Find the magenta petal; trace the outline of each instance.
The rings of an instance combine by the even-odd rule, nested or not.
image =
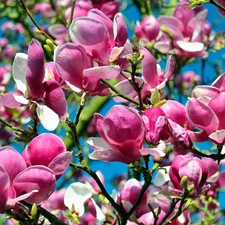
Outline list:
[[[107,55],[108,44],[110,40],[109,32],[105,24],[99,20],[94,18],[85,17],[81,17],[74,20],[71,25],[70,28],[69,32],[72,40],[75,44],[83,46],[89,54],[97,58],[104,59],[108,56]]]
[[[144,131],[144,125],[140,116],[137,112],[131,108],[126,107],[118,105],[117,106],[113,106],[110,110],[106,115],[103,121],[103,129],[107,139],[110,143],[115,144],[121,144],[121,145],[128,140],[131,142],[133,141],[140,144],[141,140],[143,139]],[[132,121],[132,123],[129,122]]]
[[[144,59],[142,61],[142,72],[143,76],[146,81],[150,86],[151,88],[155,88],[158,85],[159,81],[159,77],[157,71],[157,64],[155,59],[151,53],[145,48],[143,48],[140,53],[144,55]],[[151,70],[148,69],[151,68]]]
[[[217,88],[212,86],[200,85],[198,86],[197,86],[193,89],[192,93],[192,97],[195,98],[209,97],[210,99],[214,97],[216,95],[220,93],[220,90]],[[199,100],[201,100],[200,98]]]
[[[221,91],[224,92],[225,90],[225,73],[221,74],[213,83],[212,86],[217,88]]]
[[[213,110],[198,100],[193,98],[191,98],[188,102],[186,106],[187,113],[190,120],[193,124],[194,125],[202,129],[208,134],[210,134],[217,130],[219,126],[219,121],[216,115]]]
[[[100,83],[100,79],[112,79],[117,77],[120,73],[120,67],[118,66],[104,66],[100,67],[97,67],[91,68],[84,70],[83,75],[83,89],[89,91],[95,91],[97,87]]]
[[[216,115],[219,121],[219,125],[218,130],[225,129],[225,122],[224,118],[225,110],[225,103],[224,105],[225,99],[225,92],[221,92],[221,93],[217,95],[213,98],[211,100],[208,105],[214,112]]]
[[[37,99],[41,97],[43,93],[43,87],[42,83],[44,78],[45,73],[44,60],[44,53],[42,48],[40,44],[37,40],[33,39],[32,40],[28,49],[28,58],[26,74],[26,78],[29,89],[30,94],[33,99]]]
[[[96,128],[97,131],[104,140],[106,140],[106,139],[103,129],[103,124],[102,126],[103,120],[103,116],[98,113],[95,113],[94,116],[94,120]]]
[[[130,159],[125,156],[118,151],[116,151],[112,149],[103,149],[105,150],[101,150],[93,151],[90,155],[89,153],[89,158],[93,160],[99,160],[107,162],[122,162],[128,164],[132,163],[133,160]]]
[[[32,204],[34,203],[39,204],[48,199],[49,196],[54,192],[56,183],[55,176],[54,172],[48,168],[44,166],[31,166],[23,171],[19,174],[17,176],[14,180],[13,183],[14,188],[17,196],[24,195],[22,194],[33,192],[31,191],[37,190],[38,192],[33,193],[31,196],[26,199],[27,202]]]
[[[1,101],[3,105],[9,108],[19,108],[21,105],[22,104],[17,101],[16,100],[13,94],[14,93],[6,93],[4,94],[0,97],[0,103]]]
[[[32,140],[25,149],[24,151],[25,151],[22,155],[29,159],[31,165],[41,165],[48,166],[53,159],[58,155],[67,151],[64,143],[63,142],[59,137],[54,134],[48,133],[44,133],[40,135],[39,135]]]
[[[55,65],[58,72],[62,79],[69,82],[76,87],[82,89],[82,80],[83,70],[87,68],[88,68],[88,62],[89,60],[86,52],[84,48],[81,46],[76,45],[71,43],[68,43],[61,46],[56,50],[55,61]]]
[[[121,13],[117,13],[114,18],[114,39],[117,44],[117,46],[122,46],[126,43],[128,36],[128,32],[126,24]]]
[[[44,99],[47,106],[53,110],[59,116],[60,120],[64,121],[66,117],[67,109],[67,104],[64,92],[58,83],[54,80],[49,80],[44,83],[45,89]]]
[[[0,168],[0,178],[1,182],[0,195],[1,196],[0,199],[0,213],[4,213],[5,212],[5,208],[8,197],[8,193],[10,186],[10,179],[7,172],[6,171],[1,165]]]
[[[8,146],[0,148],[0,164],[7,172],[10,178],[11,183],[13,180],[17,175],[19,173],[26,168],[26,165],[24,160],[20,154],[14,149],[11,147]]]
[[[69,165],[71,160],[72,154],[72,152],[66,152],[62,153],[58,155],[52,160],[48,166],[49,168],[53,170],[57,178],[58,178],[65,172]]]

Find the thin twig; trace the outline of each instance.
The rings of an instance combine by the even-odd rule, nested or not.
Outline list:
[[[29,10],[25,4],[23,0],[19,0],[27,14],[37,28],[39,30],[41,34],[43,34],[46,38],[51,40],[55,46],[58,46],[58,43],[57,43],[43,30],[36,21]]]

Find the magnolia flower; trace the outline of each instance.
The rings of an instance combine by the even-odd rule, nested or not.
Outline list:
[[[39,135],[32,140],[23,151],[22,155],[25,161],[27,166],[39,165],[43,165],[49,168],[53,171],[54,171],[56,178],[58,178],[65,172],[69,165],[71,160],[72,152],[67,152],[66,149],[65,145],[61,139],[57,136],[53,134],[49,133],[44,133],[40,135]]]
[[[182,178],[186,176],[187,178],[187,187],[190,187],[190,185],[194,185],[194,189],[190,194],[194,196],[199,195],[207,191],[209,187],[206,183],[208,176],[208,169],[207,167],[202,160],[198,158],[191,155],[179,155],[174,158],[169,171],[169,176],[171,181],[171,185],[169,187],[169,191],[176,194],[182,194],[184,190],[183,189],[181,182]]]
[[[96,129],[102,138],[88,138],[88,144],[95,150],[88,156],[92,159],[96,159],[106,161],[108,162],[113,161],[120,161],[128,164],[134,161],[139,159],[141,156],[140,149],[142,149],[144,138],[144,125],[138,113],[134,109],[128,108],[124,106],[117,105],[112,107],[105,117],[104,117],[99,114],[95,114],[94,117],[96,125]]]
[[[97,9],[93,9],[88,12],[87,17],[81,17],[74,19],[70,27],[69,32],[70,36],[73,43],[83,46],[87,52],[89,54],[101,65],[109,65],[109,63],[117,60],[120,56],[123,50],[128,37],[128,33],[126,25],[123,19],[122,14],[118,13],[115,15],[113,23],[104,13]]]
[[[0,193],[1,198],[0,203],[0,213],[4,213],[8,209],[14,208],[17,202],[24,200],[29,203],[34,204],[32,203],[40,204],[48,198],[52,194],[55,189],[55,183],[56,181],[54,172],[50,169],[42,165],[38,165],[27,167],[25,162],[21,155],[17,151],[10,147],[2,147],[0,150],[0,178],[2,183]]]
[[[6,107],[13,108],[17,108],[23,105],[27,105],[31,103],[35,105],[37,115],[42,125],[48,130],[54,130],[58,126],[59,120],[65,120],[67,108],[67,105],[63,90],[58,83],[53,79],[46,79],[45,74],[44,53],[39,42],[37,40],[33,39],[30,44],[28,50],[28,55],[23,53],[17,53],[14,60],[13,67],[13,77],[15,81],[20,94],[7,93],[2,96],[1,100]]]
[[[57,48],[55,52],[55,66],[58,72],[61,77],[72,90],[76,92],[87,91],[91,92],[93,94],[101,94],[105,88],[109,88],[105,85],[100,83],[101,78],[106,79],[116,78],[120,73],[120,67],[115,65],[110,66],[106,66],[94,67],[94,63],[92,58],[88,55],[86,51],[81,45],[77,45],[72,43],[67,43]]]

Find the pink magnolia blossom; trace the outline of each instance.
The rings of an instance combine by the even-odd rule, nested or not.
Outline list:
[[[120,161],[128,164],[134,161],[140,159],[141,155],[140,151],[142,148],[143,143],[145,134],[144,125],[140,116],[136,110],[122,106],[118,105],[112,107],[105,117],[104,117],[99,114],[95,114],[94,118],[96,124],[96,128],[98,132],[102,138],[88,138],[88,144],[95,150],[88,156],[92,159],[96,159],[101,160],[108,162],[113,161]]]
[[[181,180],[185,175],[187,178],[187,185],[188,187],[193,184],[194,185],[194,189],[191,193],[191,195],[195,196],[200,194],[206,192],[210,186],[209,187],[206,183],[208,175],[208,169],[207,167],[202,160],[198,158],[191,155],[179,155],[174,158],[169,171],[169,175],[171,180],[171,186],[169,186],[169,191],[179,195],[183,193],[183,188],[181,185]]]
[[[122,14],[118,13],[115,15],[113,23],[102,11],[95,9],[91,9],[88,13],[86,17],[81,17],[74,19],[70,27],[69,32],[70,36],[73,43],[83,46],[87,52],[89,54],[97,61],[99,65],[108,65],[113,62],[119,59],[124,49],[124,45],[125,45],[128,37],[128,33],[126,25],[123,19]]]
[[[211,140],[213,142],[217,144],[221,144],[225,143],[225,125],[223,116],[225,111],[224,104],[222,104],[225,98],[224,86],[224,82],[225,74],[221,74],[213,83],[212,86],[198,86],[192,91],[192,96],[187,103],[186,108],[189,118],[193,125],[199,128],[201,131],[189,133],[194,142],[195,141]]]
[[[129,179],[125,184],[123,188],[120,193],[119,200],[122,204],[125,210],[128,212],[135,204],[141,191],[143,184],[139,181],[135,179]],[[145,192],[138,207],[137,208],[134,212],[135,217],[139,217],[148,212],[149,212],[148,203],[148,196],[147,192]]]
[[[175,9],[173,16],[159,16],[158,20],[161,26],[164,26],[167,31],[173,35],[173,40],[171,43],[171,38],[167,34],[163,34],[160,40],[156,43],[155,43],[154,47],[163,53],[175,54],[180,57],[185,56],[189,58],[194,57],[198,57],[205,58],[208,54],[206,50],[206,46],[210,44],[213,38],[213,33],[211,32],[211,28],[210,23],[206,20],[207,16],[207,9],[202,9],[198,11],[195,11],[189,8],[186,8],[187,4],[188,3],[180,2]]]
[[[158,35],[159,37],[160,29],[160,25],[157,19],[152,15],[148,16],[145,16],[142,21],[137,23],[135,27],[135,32],[138,38],[139,38],[143,41],[147,41],[149,42],[157,40]]]
[[[67,105],[64,93],[58,82],[53,78],[47,79],[45,72],[44,53],[39,42],[37,40],[33,39],[30,44],[28,50],[28,55],[21,53],[17,53],[13,65],[13,77],[17,85],[17,87],[20,92],[20,94],[7,93],[2,96],[1,100],[6,107],[13,108],[18,108],[22,105],[28,105],[31,101],[35,106],[37,115],[40,121],[45,128],[49,130],[53,130],[58,126],[59,120],[65,120],[67,108]]]
[[[7,210],[15,207],[16,203],[22,200],[24,200],[29,203],[34,203],[39,204],[46,200],[52,193],[55,189],[55,176],[53,171],[45,166],[39,165],[27,167],[25,162],[21,155],[17,151],[10,147],[2,147],[0,150],[0,174],[2,185],[0,193],[1,198],[0,203],[0,213],[3,213]]]
[[[53,171],[54,171],[56,178],[58,178],[65,172],[68,167],[69,166],[72,154],[71,152],[67,152],[66,149],[65,145],[59,137],[53,134],[49,133],[44,133],[40,135],[39,135],[32,140],[23,151],[22,155],[27,165],[28,166],[39,165],[43,165],[49,168]]]
[[[92,58],[88,55],[86,51],[81,45],[77,45],[72,43],[67,43],[57,48],[55,54],[55,64],[57,71],[63,80],[65,80],[68,86],[73,90],[77,92],[85,91],[89,91],[93,94],[98,94],[105,95],[104,91],[108,87],[105,85],[100,83],[101,78],[108,79],[115,78],[119,75],[120,71],[120,67],[115,65],[109,66],[102,66],[94,67],[94,63]],[[105,94],[108,94],[107,90]]]

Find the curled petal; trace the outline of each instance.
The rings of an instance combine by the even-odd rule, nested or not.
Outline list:
[[[51,109],[58,115],[60,120],[64,121],[66,117],[67,109],[67,104],[64,92],[60,86],[56,81],[52,80],[49,80],[45,82],[45,90],[44,99],[47,106]]]
[[[54,172],[48,168],[44,166],[31,166],[24,170],[19,174],[17,176],[14,180],[13,182],[13,186],[15,190],[17,196],[23,195],[23,194],[32,192],[32,191],[36,190],[39,192],[33,192],[31,196],[26,199],[27,202],[32,204],[34,203],[39,204],[48,199],[49,196],[54,192],[56,183],[55,176]]]
[[[143,48],[140,53],[144,55],[144,59],[142,61],[142,68],[143,66],[142,72],[143,76],[146,81],[150,86],[151,88],[155,88],[158,85],[159,81],[159,77],[157,71],[157,64],[155,58],[153,56],[147,49]],[[151,68],[151,70],[148,69]]]
[[[219,121],[216,115],[213,110],[198,100],[193,98],[191,98],[188,102],[186,106],[187,113],[190,120],[193,124],[194,125],[202,129],[208,134],[210,134],[217,130],[217,129],[219,125]]]
[[[72,155],[72,152],[64,152],[66,153],[62,153],[58,155],[52,160],[48,166],[49,168],[53,170],[55,174],[57,179],[64,173],[70,164],[71,159]]]
[[[221,91],[224,92],[225,90],[225,73],[221,74],[213,83],[212,86],[217,88]]]
[[[82,89],[82,80],[83,70],[87,68],[89,68],[89,60],[86,52],[84,48],[81,46],[76,45],[71,43],[67,43],[57,48],[56,52],[55,53],[55,65],[58,72],[62,79],[77,87],[78,88]]]
[[[37,110],[36,108],[37,115],[40,121],[44,128],[50,131],[55,130],[57,127],[59,123],[59,118],[57,114],[51,109],[48,107],[44,105],[41,105],[36,103],[37,105]]]
[[[70,209],[75,210],[76,213],[79,217],[83,215],[84,213],[84,204],[92,195],[92,188],[87,184],[76,182],[74,183],[70,184],[66,191],[64,198],[64,204]]]
[[[117,46],[122,46],[126,43],[128,36],[128,32],[126,24],[121,13],[117,13],[114,18],[113,28],[114,32],[113,31],[114,35],[114,39],[117,44]]]
[[[14,60],[13,65],[13,79],[15,80],[18,90],[19,90],[23,93],[25,93],[26,89],[27,89],[26,84],[27,83],[26,78],[26,71],[28,55],[23,53],[17,53]]]
[[[0,213],[4,213],[6,208],[4,207],[6,207],[6,203],[9,196],[8,197],[8,193],[10,186],[10,179],[8,174],[5,169],[1,166],[0,167],[0,178],[1,182],[0,197],[1,195],[0,202]]]

